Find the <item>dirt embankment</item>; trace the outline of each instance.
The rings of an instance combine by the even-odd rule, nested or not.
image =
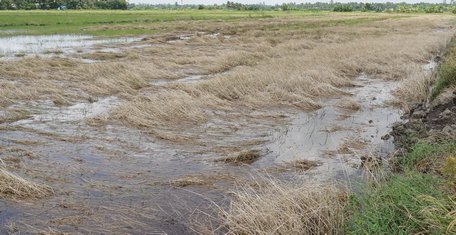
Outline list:
[[[456,88],[449,88],[432,102],[427,102],[423,104],[419,104],[414,107],[401,118],[408,120],[406,122],[398,123],[393,126],[392,136],[394,136],[395,142],[398,149],[396,159],[400,158],[418,142],[426,142],[432,144],[445,142],[456,141]]]
[[[439,138],[435,140],[449,139],[454,140],[456,139],[456,89],[449,89],[436,100],[430,103],[424,104],[418,104],[401,118],[408,119],[408,121],[404,123],[397,123],[393,128],[392,134],[395,138],[395,142],[399,148],[406,148],[420,139]]]

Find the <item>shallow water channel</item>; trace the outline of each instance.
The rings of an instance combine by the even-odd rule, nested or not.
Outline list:
[[[346,180],[360,176],[361,157],[385,158],[394,151],[393,139],[388,134],[391,130],[392,124],[399,121],[402,114],[401,110],[388,104],[393,98],[392,93],[398,82],[372,79],[362,74],[355,82],[353,87],[345,90],[350,94],[350,102],[354,102],[359,106],[354,109],[346,108],[346,98],[335,98],[323,100],[324,107],[314,112],[308,113],[300,113],[293,118],[290,125],[285,132],[273,134],[273,141],[266,146],[271,152],[272,158],[259,160],[259,164],[270,161],[277,164],[302,160],[318,162],[319,166],[309,172],[313,182],[320,182],[328,180],[341,179]]]

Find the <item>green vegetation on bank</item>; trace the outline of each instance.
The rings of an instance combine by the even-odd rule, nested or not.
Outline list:
[[[393,159],[393,163],[398,171],[415,171],[425,173],[439,173],[442,163],[442,159],[448,157],[447,154],[456,153],[456,143],[452,141],[443,141],[438,144],[433,144],[422,141],[420,141],[411,148],[410,152],[403,156]]]
[[[411,130],[400,140],[408,143],[415,142],[407,146],[406,153],[393,158],[391,162],[394,171],[383,181],[376,185],[368,186],[358,195],[352,197],[347,208],[348,220],[346,226],[349,234],[456,234],[456,141],[450,138],[433,138],[417,137]]]
[[[351,202],[351,206],[354,212],[348,224],[348,230],[349,234],[456,234],[455,220],[456,206],[454,199],[445,189],[445,182],[441,179],[435,176],[411,171],[403,174],[395,174],[386,181],[377,187],[373,187],[358,198],[352,198]]]
[[[424,139],[411,146],[403,156],[399,156],[392,161],[393,167],[396,171],[391,174],[386,180],[375,186],[370,186],[357,196],[351,198],[348,209],[349,219],[347,225],[348,234],[456,234],[456,226],[456,140],[444,140],[436,142]]]
[[[394,157],[391,161],[393,172],[382,182],[373,186],[369,186],[359,194],[351,198],[347,211],[348,221],[346,225],[348,234],[456,234],[456,136],[450,132],[444,131],[440,125],[435,126],[431,123],[427,124],[420,119],[414,119],[406,123],[395,138],[396,142],[405,149],[405,153]],[[445,89],[456,84],[456,42],[454,38],[444,55],[443,60],[437,70],[437,79],[431,95],[434,99]],[[445,118],[445,126],[454,128],[454,117]],[[442,108],[429,111],[430,115],[442,117]],[[453,100],[441,105],[450,109],[455,106]],[[439,119],[432,122],[439,123]]]
[[[437,77],[434,87],[432,91],[432,97],[430,98],[435,98],[447,87],[456,85],[456,40],[453,40],[450,44],[448,49],[445,54],[442,62],[438,68]]]

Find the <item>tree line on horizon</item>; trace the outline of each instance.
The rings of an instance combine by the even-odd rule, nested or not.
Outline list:
[[[128,4],[127,0],[0,0],[0,10],[32,10],[41,9],[43,10],[58,9],[62,10],[67,9],[128,9]]]
[[[357,2],[341,3],[333,1],[327,2],[303,3],[287,3],[272,5],[267,5],[263,3],[257,4],[243,4],[238,2],[230,1],[220,5],[216,4],[210,5],[179,4],[177,1],[173,4],[129,4],[129,9],[208,9],[216,9],[241,10],[271,10],[282,11],[305,10],[319,10],[343,12],[360,11],[387,12],[418,13],[418,12],[435,13],[440,13],[448,11],[456,12],[456,6],[452,0],[448,3],[404,3],[406,2],[398,3],[389,2],[381,3],[369,3]]]
[[[40,9],[44,10],[57,9],[63,10],[68,9],[114,9],[122,10],[131,9],[135,10],[148,9],[209,9],[246,10],[273,10],[277,11],[310,10],[319,10],[343,12],[359,11],[388,12],[415,13],[421,12],[432,13],[436,13],[451,12],[456,13],[456,8],[455,1],[451,0],[448,5],[446,1],[440,4],[432,3],[395,3],[391,2],[379,3],[367,3],[357,2],[341,3],[332,1],[328,2],[302,3],[287,3],[272,5],[266,5],[265,3],[255,4],[244,4],[233,1],[228,1],[223,4],[204,5],[182,4],[176,2],[173,4],[137,4],[129,3],[128,0],[0,0],[0,10],[33,10]]]

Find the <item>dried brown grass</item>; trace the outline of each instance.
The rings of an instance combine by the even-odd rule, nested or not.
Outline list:
[[[172,140],[190,141],[187,130],[208,120],[214,115],[223,115],[221,111],[244,110],[238,117],[247,116],[252,109],[268,109],[272,107],[289,107],[306,110],[315,110],[326,104],[320,100],[324,97],[346,94],[342,88],[352,85],[354,79],[361,73],[381,79],[401,80],[399,98],[414,100],[427,80],[417,78],[406,68],[416,68],[444,47],[451,34],[448,19],[443,16],[425,16],[419,15],[407,18],[395,18],[390,15],[378,14],[371,17],[376,20],[354,25],[331,25],[326,21],[365,18],[364,14],[336,14],[323,17],[287,17],[227,24],[223,22],[176,22],[175,30],[207,31],[232,35],[231,39],[202,37],[176,43],[166,42],[160,35],[145,42],[160,45],[128,52],[127,59],[113,57],[100,63],[86,64],[70,59],[53,60],[42,58],[27,58],[17,61],[0,61],[0,108],[25,100],[56,100],[58,104],[66,104],[72,101],[107,95],[121,96],[126,102],[111,113],[114,119]],[[338,234],[342,225],[346,195],[329,186],[306,186],[265,180],[255,185],[244,185],[235,192],[230,208],[222,213],[225,219],[223,223],[231,234]],[[50,195],[53,191],[48,187],[31,182],[0,168],[0,195],[9,198],[25,199]],[[196,84],[171,84],[159,87],[149,84],[156,79],[175,79],[195,73],[200,74],[221,73],[206,81]],[[125,219],[123,224],[130,224],[131,207],[128,212],[114,217],[120,210],[106,212],[114,220]],[[200,179],[193,177],[177,181],[175,185],[200,184]],[[432,30],[437,27],[447,28],[447,32],[437,33]],[[344,151],[350,153],[357,146],[345,145]],[[298,163],[297,167],[304,168],[308,166]],[[316,27],[306,27],[313,23]]]
[[[23,119],[29,116],[30,114],[30,112],[26,110],[11,108],[13,109],[5,110],[3,115],[0,115],[0,123],[8,122],[12,122]]]
[[[222,161],[226,163],[234,164],[238,165],[245,164],[250,164],[254,162],[260,158],[261,156],[260,151],[256,150],[247,150],[249,151],[244,151],[237,153],[231,155],[220,159],[217,161]]]
[[[25,100],[54,100],[57,105],[68,105],[72,101],[107,95],[121,96],[126,102],[112,112],[112,118],[171,140],[189,141],[192,136],[184,131],[210,120],[215,115],[223,115],[221,111],[241,110],[247,116],[247,110],[289,107],[306,110],[315,110],[324,105],[321,98],[345,94],[343,88],[352,85],[354,79],[361,73],[380,78],[402,80],[397,95],[401,100],[410,101],[423,98],[429,81],[427,77],[414,75],[420,65],[444,48],[451,35],[449,18],[442,16],[428,16],[419,15],[403,18],[382,14],[332,14],[325,16],[304,16],[254,20],[229,24],[214,21],[162,23],[174,30],[173,36],[188,30],[193,39],[174,43],[166,42],[166,35],[154,35],[142,42],[147,44],[154,43],[158,45],[139,49],[125,48],[128,60],[112,58],[108,61],[92,64],[86,64],[74,59],[25,58],[17,61],[0,61],[0,106],[4,107]],[[190,74],[205,74],[223,72],[197,84],[172,84],[156,87],[150,82],[157,79],[174,79]],[[215,32],[231,37],[209,37],[196,35],[198,31]],[[360,20],[359,24],[344,24],[342,20]],[[18,113],[17,117],[5,119],[10,122],[25,115]],[[434,32],[435,28],[445,28],[444,32]],[[350,105],[353,110],[357,105]]]
[[[159,129],[165,126],[195,125],[203,123],[209,119],[213,110],[228,110],[242,106],[259,109],[275,106],[287,106],[307,110],[319,109],[323,104],[319,101],[323,97],[345,94],[340,88],[351,85],[353,79],[362,72],[381,78],[403,80],[398,96],[403,100],[412,100],[422,93],[425,79],[417,79],[407,69],[422,63],[443,48],[450,36],[450,31],[434,32],[436,27],[449,29],[449,20],[443,16],[417,16],[401,18],[383,14],[332,14],[325,16],[291,16],[269,19],[257,19],[246,21],[235,21],[230,24],[212,21],[159,23],[149,26],[155,28],[167,27],[176,31],[167,34],[151,36],[139,44],[157,43],[154,47],[134,48],[123,48],[121,54],[128,59],[111,57],[101,63],[87,64],[71,59],[24,58],[18,61],[0,61],[0,75],[4,78],[0,82],[0,105],[5,107],[20,100],[45,99],[56,100],[58,104],[68,104],[76,100],[99,96],[118,95],[128,101],[112,113],[114,118],[142,128]],[[156,79],[173,79],[192,74],[207,74],[225,72],[198,84],[182,84],[154,89],[150,83]],[[172,43],[166,41],[166,37],[187,33],[192,38]],[[200,31],[219,34],[218,36],[198,35]],[[356,24],[344,24],[345,21],[360,21]]]
[[[170,185],[177,187],[182,187],[200,185],[204,185],[208,184],[208,182],[201,178],[196,177],[192,176],[186,176],[188,177],[183,177],[178,179],[172,180],[170,183]]]
[[[357,111],[361,109],[361,104],[360,106],[359,102],[352,98],[344,98],[338,102],[336,106],[344,111],[353,111],[353,112]]]
[[[117,59],[124,58],[128,56],[128,54],[119,52],[104,52],[100,51],[102,52],[95,52],[84,54],[81,56],[83,59],[98,60],[112,60]]]
[[[234,192],[234,196],[228,209],[222,212],[223,224],[223,228],[227,230],[226,234],[343,234],[342,230],[344,218],[343,210],[346,203],[347,195],[331,186],[306,186],[289,183],[284,183],[269,179],[262,179],[259,183],[260,187],[255,187],[244,185],[238,190]]]
[[[349,154],[356,153],[356,151],[361,149],[365,147],[369,143],[365,140],[361,139],[353,139],[347,138],[349,139],[345,139],[343,143],[339,146],[338,147],[337,152],[341,154]]]
[[[304,170],[309,170],[318,166],[321,165],[321,162],[317,161],[309,160],[295,160],[297,161],[293,161],[285,165],[288,165],[297,169]]]
[[[48,186],[40,184],[34,183],[19,176],[8,171],[2,167],[0,167],[0,198],[17,199],[37,199],[49,196],[53,194],[53,190]]]
[[[430,94],[430,88],[432,83],[435,78],[429,71],[425,71],[419,66],[412,66],[406,69],[406,77],[399,82],[398,88],[394,92],[398,99],[394,100],[393,102],[405,109],[408,110],[415,104],[422,103],[426,101]]]
[[[131,94],[135,94],[137,90],[148,85],[148,80],[162,78],[174,77],[176,75],[157,69],[158,66],[152,65],[145,67],[140,61],[132,62],[128,64],[116,61],[112,62],[89,64],[80,63],[74,60],[64,59],[55,60],[44,58],[26,58],[18,61],[4,61],[0,62],[0,66],[1,70],[0,74],[3,78],[0,82],[0,99],[1,97],[0,105],[4,106],[25,100],[53,100],[58,97],[58,103],[69,103],[73,101],[90,97],[104,96],[112,94],[126,95]]]
[[[262,36],[257,36],[255,40],[250,41],[252,35],[239,33],[239,41],[246,46],[241,50],[236,50],[231,57],[220,56],[224,63],[214,59],[210,67],[206,67],[207,71],[218,72],[232,68],[228,72],[197,84],[183,84],[164,91],[149,92],[127,102],[113,112],[113,117],[134,125],[154,128],[182,123],[201,124],[211,117],[211,110],[230,108],[242,106],[258,109],[274,106],[287,106],[307,110],[315,110],[323,105],[319,100],[323,97],[345,94],[340,88],[351,85],[354,78],[363,73],[380,78],[387,79],[401,80],[400,90],[397,94],[400,100],[414,100],[418,96],[422,97],[426,80],[413,77],[409,68],[417,68],[445,46],[452,33],[433,33],[434,25],[449,26],[446,18],[418,16],[404,19],[387,19],[388,25],[384,21],[364,23],[361,27],[346,26],[323,28],[319,32],[326,32],[317,39],[312,35],[283,30],[282,36],[273,33],[266,27]],[[269,37],[281,37],[279,42],[272,46],[266,42]],[[176,109],[164,106],[160,100],[164,100]],[[359,106],[350,103],[350,109],[356,110]],[[329,40],[321,44],[321,37]],[[359,37],[351,37],[350,33],[355,34]],[[339,33],[336,38],[332,31]],[[250,45],[254,50],[246,49]],[[401,30],[390,30],[397,27]],[[368,34],[361,35],[364,31]],[[291,35],[295,37],[286,38]]]
[[[302,160],[297,160],[289,162],[285,162],[269,168],[265,169],[264,171],[268,173],[273,173],[294,172],[301,172],[311,170],[323,164],[319,161],[309,160],[304,159]]]

